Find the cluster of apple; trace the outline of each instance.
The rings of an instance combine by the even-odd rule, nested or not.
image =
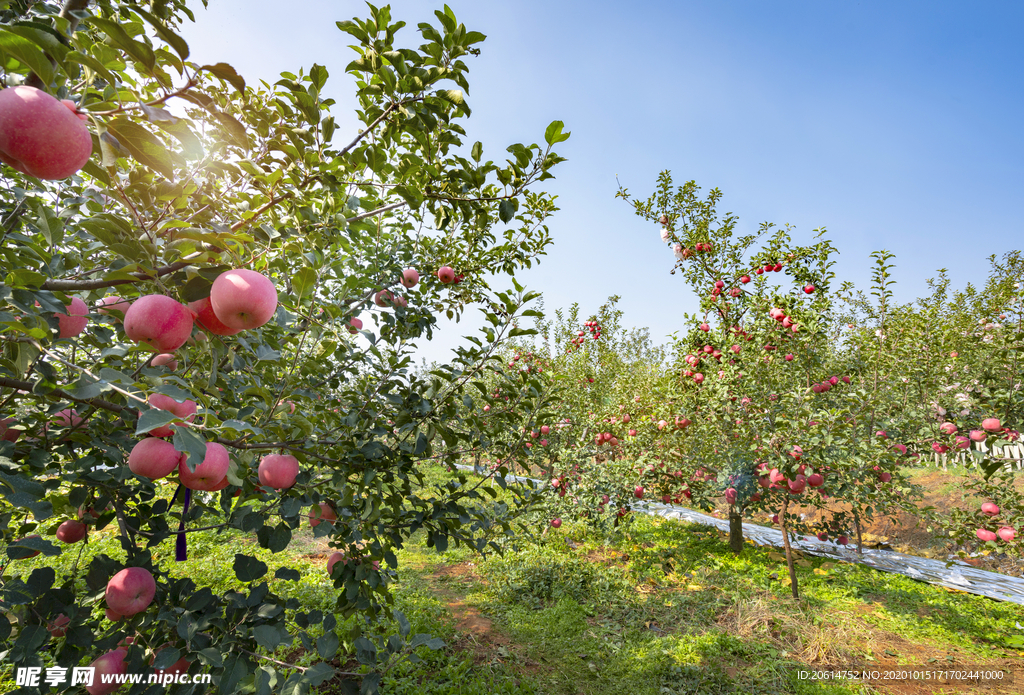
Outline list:
[[[512,361],[507,364],[510,369],[516,369],[518,373],[522,378],[526,378],[530,375],[543,373],[546,366],[550,367],[547,361],[540,356],[536,355],[532,352],[520,352],[513,356]]]
[[[566,351],[567,354],[571,354],[581,348],[585,341],[588,331],[593,339],[596,340],[600,338],[602,328],[597,321],[588,321],[583,323],[584,330],[577,331],[577,336],[570,341],[570,344]]]
[[[839,383],[850,384],[852,379],[848,376],[839,377],[834,375],[818,383],[813,384],[811,388],[814,393],[822,393],[830,391],[833,386],[837,386]],[[789,354],[785,356],[786,361],[791,361],[793,356]]]
[[[696,255],[698,253],[703,253],[710,252],[714,249],[710,242],[697,242],[692,250],[677,243],[673,245],[673,252],[678,260],[684,260]]]
[[[1015,539],[1016,531],[1012,526],[1004,525],[994,532],[988,529],[979,527],[976,531],[976,536],[982,541],[995,541],[997,538],[1005,542],[1010,542]],[[990,520],[994,520],[999,515],[1001,510],[998,505],[990,501],[981,505],[981,513]]]
[[[387,289],[382,289],[374,294],[374,304],[379,307],[385,308],[390,307],[397,307],[408,308],[408,301],[404,296],[396,294]],[[399,281],[402,286],[408,289],[414,288],[419,283],[419,274],[414,268],[408,268],[403,271]],[[349,322],[349,331],[354,334],[363,327],[362,321],[357,318],[352,318]]]
[[[1004,427],[998,418],[984,418],[981,423],[982,429],[972,429],[967,436],[958,434],[959,428],[952,422],[944,422],[938,427],[941,433],[948,436],[956,436],[952,446],[959,449],[969,449],[972,442],[981,443],[985,441],[990,434],[1000,435],[1010,441],[1016,441],[1020,436],[1019,432],[1008,427]],[[950,445],[944,442],[934,441],[931,445],[932,450],[939,454],[946,454],[950,449]]]
[[[536,439],[542,436],[546,437],[550,432],[550,427],[547,425],[543,425],[537,430],[530,431],[528,427],[526,430],[532,439]],[[538,443],[543,447],[547,447],[549,443],[546,438],[542,438]],[[526,448],[532,448],[533,442],[526,442]]]

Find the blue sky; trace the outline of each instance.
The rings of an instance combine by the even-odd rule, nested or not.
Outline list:
[[[578,302],[588,314],[612,294],[620,295],[626,325],[649,327],[656,342],[682,327],[682,313],[696,311],[697,300],[679,276],[669,275],[674,260],[653,226],[634,216],[629,205],[615,198],[616,178],[638,198],[651,194],[658,172],[670,168],[677,184],[693,179],[705,192],[717,186],[725,194],[719,210],[739,215],[738,232],[750,233],[763,221],[793,225],[795,242],[811,242],[813,228],[825,227],[839,252],[837,276],[867,291],[872,251],[885,248],[895,253],[896,299],[906,302],[927,294],[926,279],[947,267],[954,288],[985,284],[990,257],[1024,247],[1024,43],[1019,40],[1024,2],[766,2],[762,1],[625,2],[451,0],[448,4],[465,27],[487,34],[480,57],[470,59],[469,139],[484,142],[486,158],[500,160],[507,144],[541,142],[548,122],[561,119],[573,136],[557,150],[566,158],[548,184],[561,209],[549,225],[555,243],[538,267],[519,276],[528,288],[543,292],[548,310]],[[196,24],[182,28],[196,62],[229,62],[250,81],[275,81],[279,73],[321,63],[332,73],[328,86],[340,122],[354,111],[352,82],[342,71],[354,54],[334,21],[368,14],[364,3],[312,0],[286,4],[261,0],[212,0],[209,11],[196,6]],[[391,3],[393,18],[408,22],[398,39],[419,46],[418,21],[429,21],[442,3],[411,0]],[[420,351],[425,358],[439,360],[475,324],[464,321]]]

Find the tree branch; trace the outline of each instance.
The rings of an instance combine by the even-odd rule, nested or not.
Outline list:
[[[67,280],[51,279],[43,283],[41,289],[53,291],[73,291],[90,290],[127,284],[132,284],[136,282],[164,276],[182,269],[191,265],[190,261],[179,261],[156,269],[155,276],[148,273],[140,272],[130,273],[139,280],[120,279],[110,280]]]

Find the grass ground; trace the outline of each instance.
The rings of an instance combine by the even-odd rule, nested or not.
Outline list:
[[[749,545],[736,557],[716,529],[639,516],[628,532],[611,543],[572,523],[520,543],[500,556],[480,557],[460,548],[437,554],[418,534],[399,554],[398,580],[394,586],[396,605],[411,621],[413,633],[426,632],[442,638],[448,646],[435,652],[420,647],[421,664],[402,662],[390,670],[381,687],[388,695],[511,694],[578,695],[659,695],[715,693],[847,693],[1020,692],[1019,685],[982,689],[960,683],[947,687],[919,681],[881,683],[821,682],[800,677],[816,668],[855,665],[881,670],[896,667],[943,669],[979,665],[1024,669],[1024,653],[1013,649],[1013,637],[1024,638],[1024,607],[951,591],[858,566],[801,557],[797,567],[802,600],[793,602],[780,554]],[[197,534],[190,539],[190,563],[166,563],[174,571],[226,592],[237,584],[232,573],[222,571],[239,551],[256,555],[274,568],[284,565],[301,570],[299,582],[275,582],[274,590],[300,599],[306,609],[332,610],[335,591],[323,568],[328,547],[303,530],[286,551],[273,555],[242,534]],[[112,536],[96,533],[82,550],[82,565],[92,553],[120,554]],[[317,659],[293,647],[274,654],[276,658],[303,664]],[[67,552],[54,562],[59,573],[70,570],[79,554]],[[26,573],[46,559],[19,561],[17,573]],[[428,476],[435,483],[450,475],[437,467]],[[319,689],[319,695],[338,692],[330,681]]]

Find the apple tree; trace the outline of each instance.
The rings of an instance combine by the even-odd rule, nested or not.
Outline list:
[[[472,485],[421,491],[420,461],[448,461],[482,448],[503,461],[517,444],[497,435],[523,426],[550,405],[542,388],[522,392],[517,407],[485,420],[473,404],[497,404],[482,382],[503,370],[493,356],[524,330],[513,326],[533,298],[514,279],[516,271],[537,261],[551,242],[545,222],[557,209],[551,196],[535,189],[561,160],[552,147],[568,137],[559,121],[546,128],[544,145],[512,144],[497,163],[466,135],[468,65],[484,36],[461,25],[448,7],[420,27],[418,48],[399,42],[404,24],[371,4],[368,17],[337,23],[357,55],[343,70],[354,78],[357,129],[348,133],[326,89],[330,70],[319,64],[284,74],[272,85],[254,86],[228,64],[196,65],[176,28],[195,17],[183,0],[150,3],[68,0],[64,4],[15,2],[0,7],[0,50],[7,87],[0,92],[0,155],[5,183],[0,198],[3,270],[0,288],[0,519],[5,549],[0,637],[8,664],[39,669],[96,666],[94,693],[112,691],[99,674],[150,672],[213,673],[215,692],[297,693],[333,678],[344,692],[375,692],[389,665],[439,641],[411,634],[388,589],[397,572],[396,551],[417,531],[439,552],[452,545],[497,551],[520,508],[492,503]],[[336,553],[324,571],[338,590],[333,614],[307,610],[280,590],[300,573],[284,566],[271,575],[265,563],[242,551],[222,574],[234,577],[235,589],[224,594],[169,573],[168,563],[188,562],[191,533],[245,536],[278,554],[306,524]],[[437,328],[437,317],[480,309],[488,327],[448,362],[421,374],[412,369],[412,354]],[[42,563],[30,572],[18,570],[38,554],[85,557],[66,577]],[[91,533],[114,533],[121,554],[79,554]],[[314,656],[312,666],[295,667],[270,655],[290,645]],[[366,676],[335,668],[351,656],[369,669]],[[175,692],[211,692],[206,685],[175,685]],[[42,692],[37,678],[18,692]]]

